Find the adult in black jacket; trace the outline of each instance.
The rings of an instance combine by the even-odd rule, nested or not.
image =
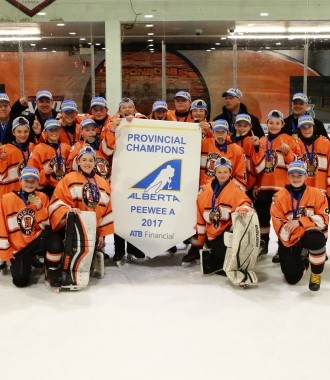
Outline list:
[[[310,114],[307,112],[308,104],[309,106],[308,97],[303,93],[297,93],[293,95],[292,102],[292,114],[287,117],[284,121],[285,125],[282,131],[290,135],[298,134],[298,118],[301,116]],[[320,120],[313,118],[315,123],[314,130],[314,135],[322,135],[329,139],[328,134],[323,124]]]
[[[215,117],[213,121],[220,119],[223,119],[227,121],[229,125],[231,134],[236,132],[234,126],[236,115],[244,113],[249,115],[251,117],[252,129],[251,129],[255,136],[261,137],[264,136],[264,132],[257,117],[249,113],[246,106],[242,102],[241,104],[241,99],[243,95],[239,89],[232,87],[223,93],[222,95],[225,99],[225,104],[222,108],[223,112]]]

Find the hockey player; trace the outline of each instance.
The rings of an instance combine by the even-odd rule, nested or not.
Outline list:
[[[28,161],[28,165],[37,168],[40,173],[39,189],[43,191],[49,198],[51,198],[55,188],[63,177],[67,174],[69,170],[67,161],[70,153],[70,144],[59,142],[62,127],[59,120],[54,119],[50,119],[45,122],[43,134],[44,134],[45,142],[41,142],[34,148]]]
[[[173,121],[184,122],[194,122],[193,118],[190,112],[191,98],[191,96],[189,92],[185,91],[180,91],[175,94],[174,100],[175,110],[169,110],[168,113],[168,118]]]
[[[284,120],[284,124],[283,132],[296,138],[298,137],[298,118],[305,115],[309,115],[308,111],[309,105],[309,101],[307,95],[303,93],[294,93],[292,100],[292,113]],[[314,131],[315,135],[321,136],[322,135],[328,139],[329,139],[328,135],[323,123],[319,119],[314,119]]]
[[[234,181],[244,190],[246,185],[246,164],[242,148],[231,142],[229,134],[229,126],[226,120],[215,120],[213,127],[213,135],[207,135],[202,140],[201,162],[200,169],[200,186],[204,185],[214,178],[214,164],[217,159],[221,157],[224,157],[230,160],[232,165],[232,169],[231,174]]]
[[[97,125],[95,121],[91,119],[87,118],[82,120],[80,127],[81,131],[81,138],[83,139],[75,143],[71,150],[68,160],[68,164],[73,170],[78,171],[77,156],[80,150],[85,146],[89,146],[93,148],[96,153],[96,165],[95,169],[97,174],[103,178],[109,180],[111,173],[111,169],[109,159],[110,155],[112,158],[113,149],[110,150],[106,145],[106,143],[100,140],[100,136],[97,132]],[[108,137],[114,139],[113,135],[111,133],[107,133]],[[109,157],[102,149],[102,144],[108,154],[109,152]]]
[[[158,100],[154,102],[152,107],[152,111],[149,117],[149,119],[158,120],[171,120],[167,117],[168,107],[166,102],[161,100]]]
[[[48,255],[60,255],[63,250],[63,244],[60,237],[49,229],[48,210],[48,206],[49,202],[47,196],[43,193],[36,191],[39,180],[39,175],[38,170],[32,167],[25,167],[22,171],[20,177],[20,189],[4,195],[0,202],[0,259],[9,263],[14,285],[18,287],[24,287],[28,286],[30,277],[32,261],[34,256],[37,252],[46,250]]]
[[[190,112],[194,122],[199,124],[200,127],[202,132],[202,137],[208,136],[212,136],[212,124],[207,121],[208,112],[207,105],[205,101],[201,99],[197,99],[191,103],[190,110]]]
[[[255,206],[259,219],[261,231],[261,238],[263,242],[263,248],[260,254],[267,254],[268,250],[270,226],[270,208],[273,196],[275,192],[281,189],[288,183],[287,172],[287,165],[296,160],[300,153],[300,149],[293,137],[283,133],[284,119],[282,112],[277,110],[273,110],[268,114],[266,123],[269,131],[267,137],[262,137],[261,139],[255,138],[254,143],[259,150],[253,157],[254,165],[258,178],[253,192],[255,199]],[[277,256],[273,258],[273,262],[278,262]]]
[[[97,238],[95,246],[97,250],[101,249],[104,245],[104,240],[106,235],[113,234],[113,226],[112,211],[110,197],[110,183],[95,173],[96,155],[95,151],[89,146],[85,146],[80,151],[77,158],[79,172],[72,172],[68,174],[60,181],[55,190],[49,206],[49,212],[51,225],[53,229],[60,232],[64,237],[64,228],[66,224],[67,212],[73,212],[78,214],[82,211],[95,211],[97,231],[96,232]],[[60,263],[63,256],[50,256],[46,255],[45,265],[54,269],[55,271],[60,272],[61,268]]]
[[[305,164],[298,160],[291,163],[288,168],[288,177],[290,184],[275,194],[270,211],[274,228],[279,240],[279,259],[282,271],[287,282],[292,285],[298,283],[307,269],[311,264],[311,272],[309,284],[310,291],[318,291],[320,288],[321,276],[323,271],[326,258],[326,237],[329,219],[328,215],[329,211],[326,196],[317,188],[306,186],[305,181],[307,177],[307,172],[305,168]],[[302,256],[302,248],[308,249],[308,257]]]
[[[22,169],[26,166],[31,152],[35,144],[28,142],[30,130],[29,123],[27,119],[23,117],[14,118],[12,125],[12,133],[14,137],[14,141],[13,141],[0,147],[0,197],[13,190],[19,190],[20,188],[19,180]]]
[[[61,113],[60,120],[62,128],[59,139],[60,143],[66,143],[72,146],[79,140],[80,136],[80,118],[78,118],[78,111],[77,106],[75,102],[71,100],[64,100],[61,106]]]
[[[111,125],[113,117],[110,115],[108,115],[108,111],[107,102],[103,97],[94,97],[91,101],[90,109],[91,117],[90,115],[86,115],[87,117],[92,119],[95,121],[96,125],[97,134],[103,138],[109,129],[111,129]]]
[[[224,232],[230,229],[231,223],[231,213],[237,211],[241,217],[244,217],[248,211],[253,210],[250,199],[231,178],[232,170],[232,166],[230,161],[223,156],[215,161],[214,166],[215,178],[206,185],[202,189],[197,198],[197,215],[196,234],[192,239],[192,245],[187,255],[182,258],[182,266],[187,266],[197,263],[200,257],[199,250],[203,248],[204,243],[207,242],[207,246],[211,249],[211,253],[203,252],[202,263],[202,269],[204,274],[209,274],[218,272],[223,273],[223,267],[226,251],[226,247],[224,243]]]
[[[253,199],[252,190],[256,182],[256,173],[252,162],[252,158],[257,151],[258,153],[259,147],[254,145],[254,141],[257,139],[254,135],[252,131],[252,124],[250,115],[246,114],[237,114],[234,125],[236,133],[231,136],[232,141],[241,147],[244,153],[246,161],[247,171],[247,180],[246,189],[247,193],[251,199]]]
[[[319,188],[329,199],[330,195],[330,141],[322,136],[316,135],[314,131],[315,129],[315,123],[313,118],[309,115],[304,115],[298,118],[298,135],[299,137],[298,142],[301,149],[301,154],[300,159],[305,163],[307,170],[307,176],[306,183],[307,185]]]

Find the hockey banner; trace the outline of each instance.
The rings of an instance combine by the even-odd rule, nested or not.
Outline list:
[[[123,119],[122,123],[116,131],[116,146],[113,161],[112,178],[112,202],[115,232],[137,247],[150,257],[154,257],[193,235],[196,221],[196,199],[198,192],[201,145],[201,134],[198,124],[136,119],[130,124]]]

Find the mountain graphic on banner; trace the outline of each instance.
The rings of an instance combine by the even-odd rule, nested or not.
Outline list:
[[[181,172],[182,160],[176,159],[175,160],[171,160],[164,163],[150,173],[132,187],[136,189],[144,189],[144,192],[153,193],[157,193],[163,190],[180,191],[181,185]]]

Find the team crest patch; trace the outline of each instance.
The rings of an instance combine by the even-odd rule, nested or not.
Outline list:
[[[210,153],[207,157],[205,172],[207,176],[212,177],[214,176],[214,165],[217,159],[221,158],[222,156],[216,153]]]
[[[100,194],[97,187],[92,183],[87,183],[83,185],[82,191],[83,201],[88,208],[90,208],[95,209],[99,202],[100,198]]]
[[[20,230],[24,235],[29,236],[31,235],[34,229],[35,217],[35,210],[34,210],[30,208],[25,208],[21,210],[20,210],[17,215],[17,222],[20,229]]]
[[[277,165],[277,155],[275,150],[274,149],[270,149],[268,152],[268,154],[266,153],[265,163],[265,167],[264,172],[267,173],[273,173],[275,168]]]
[[[109,162],[105,159],[101,157],[96,157],[96,162],[95,166],[97,174],[98,174],[105,179],[109,179],[110,177],[110,169]]]
[[[316,173],[318,166],[318,159],[316,154],[314,152],[312,156],[310,153],[309,158],[305,151],[305,153],[302,155],[301,159],[305,164],[306,162],[306,169],[308,177],[314,177]]]
[[[49,162],[49,164],[50,168],[54,171],[51,173],[51,177],[57,181],[59,181],[65,176],[66,172],[66,168],[65,163],[66,165],[66,161],[62,156],[61,161],[59,166],[56,157],[53,157]]]

